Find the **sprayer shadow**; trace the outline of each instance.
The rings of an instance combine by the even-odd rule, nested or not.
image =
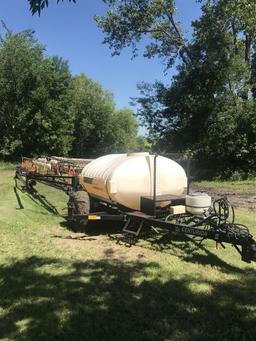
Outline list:
[[[180,233],[161,231],[158,235],[154,230],[146,228],[141,233],[138,238],[122,233],[123,224],[118,224],[111,222],[90,222],[83,231],[76,236],[75,233],[70,236],[53,236],[56,238],[69,239],[83,241],[91,241],[96,240],[96,237],[101,236],[107,236],[114,243],[128,247],[138,247],[152,250],[174,256],[179,258],[183,261],[196,264],[207,265],[221,267],[226,272],[242,273],[242,269],[226,262],[208,249],[203,243],[199,244],[195,238]],[[70,230],[69,224],[65,221],[59,224],[65,228]],[[234,256],[239,257],[239,256],[234,248]],[[215,243],[212,240],[211,243]]]

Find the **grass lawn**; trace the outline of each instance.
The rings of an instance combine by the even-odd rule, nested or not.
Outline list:
[[[118,233],[118,226],[91,226],[86,238],[82,239],[67,229],[62,215],[66,213],[65,209],[67,198],[65,194],[42,185],[37,186],[38,191],[49,201],[43,205],[39,197],[35,199],[15,188],[12,171],[5,168],[0,171],[0,246],[0,340],[156,340],[255,340],[256,330],[256,264],[247,264],[242,262],[239,255],[233,247],[226,245],[226,249],[215,248],[215,242],[207,241],[199,250],[189,238],[182,238],[177,235],[169,235],[153,240],[141,240],[136,246],[129,248],[108,237],[108,232]],[[256,238],[255,214],[240,209],[236,214],[239,222],[247,224]],[[55,214],[54,203],[59,214]]]
[[[232,181],[201,181],[193,183],[195,184],[195,185],[203,188],[216,189],[220,189],[224,188],[237,193],[247,193],[256,194],[256,179],[252,180]]]

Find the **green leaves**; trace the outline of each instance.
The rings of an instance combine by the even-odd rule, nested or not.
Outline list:
[[[50,154],[80,156],[84,157],[99,155],[105,153],[125,151],[131,150],[137,146],[137,124],[132,112],[127,109],[116,111],[112,94],[105,90],[98,84],[83,74],[72,77],[69,70],[67,62],[58,57],[44,57],[44,47],[35,40],[32,30],[19,33],[13,33],[8,30],[0,42],[0,158],[16,158],[22,155],[30,156]]]
[[[118,55],[124,47],[132,47],[133,56],[136,56],[138,52],[138,43],[146,41],[144,53],[145,57],[151,58],[155,56],[162,58],[165,61],[167,69],[172,66],[177,55],[187,64],[189,57],[189,52],[182,34],[182,30],[178,22],[174,21],[175,5],[173,0],[107,0],[103,1],[110,7],[105,16],[96,16],[95,19],[98,26],[102,29],[105,34],[104,43],[109,45],[112,50],[113,55]]]
[[[0,129],[2,133],[0,137],[0,155],[7,157],[16,157],[22,154],[29,155],[47,154],[51,151],[66,154],[70,148],[72,122],[68,114],[69,97],[68,88],[70,83],[71,77],[66,63],[57,58],[45,58],[43,54],[44,47],[35,40],[32,31],[24,31],[26,32],[16,33],[7,32],[5,37],[1,40],[0,49],[0,125]]]
[[[105,90],[97,83],[83,74],[78,75],[73,78],[72,83],[71,97],[72,99],[70,108],[71,116],[74,117],[74,138],[71,155],[78,157],[101,155],[105,153],[122,152],[129,151],[132,146],[136,147],[137,123],[131,111],[127,109],[116,111],[112,94]]]
[[[199,169],[208,168],[208,175],[219,175],[228,176],[235,170],[246,172],[256,170],[255,158],[256,114],[256,106],[255,101],[256,95],[256,68],[255,5],[255,1],[243,0],[231,1],[217,0],[215,1],[204,1],[201,18],[193,23],[194,31],[193,40],[189,45],[189,62],[180,64],[169,88],[157,83],[152,86],[147,85],[142,88],[142,97],[137,100],[141,106],[139,115],[150,131],[158,140],[161,151],[182,151],[191,150],[195,158],[200,161]],[[166,51],[166,59],[170,56]]]
[[[42,10],[44,10],[49,4],[49,0],[26,0],[28,1],[30,6],[30,10],[32,13],[32,15],[37,14],[40,16]],[[70,2],[76,3],[76,0],[67,0]],[[60,0],[56,0],[58,4],[60,1]],[[61,0],[62,2],[65,0]]]

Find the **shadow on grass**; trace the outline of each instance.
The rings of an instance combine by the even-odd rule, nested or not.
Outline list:
[[[21,200],[17,190],[18,188],[19,187],[15,186],[13,188],[16,198],[17,202],[19,206],[17,209],[24,209],[24,207]]]
[[[0,338],[24,340],[148,340],[255,340],[255,316],[250,308],[256,305],[255,287],[256,283],[255,271],[246,271],[222,282],[214,282],[194,275],[179,277],[170,274],[167,281],[162,281],[158,263],[122,262],[113,257],[113,251],[106,258],[95,261],[76,262],[46,258],[31,257],[0,268]],[[195,291],[195,285],[206,286],[210,289],[206,292]],[[152,279],[152,272],[157,273]]]
[[[157,239],[151,234],[145,234],[143,238],[149,242],[150,248],[156,251],[165,252],[174,256],[178,257],[184,261],[204,265],[209,265],[221,267],[223,271],[230,272],[234,272],[241,273],[244,271],[242,269],[233,265],[229,264],[210,251],[203,243],[201,244],[194,238],[184,234],[184,235],[175,232],[171,233],[160,234]],[[234,253],[234,257],[238,257],[239,261],[241,257],[238,253],[234,247],[233,251]],[[231,246],[228,244],[226,244],[226,247]],[[212,240],[211,243],[216,244]]]
[[[15,184],[15,186],[13,187],[17,202],[19,206],[18,210],[19,209],[24,209],[24,207],[19,194],[18,195],[18,191],[19,191],[26,194],[30,199],[32,201],[38,206],[43,208],[51,214],[54,215],[60,215],[56,207],[52,203],[47,200],[45,196],[40,194],[37,190],[33,188],[29,189],[25,186],[19,187],[18,184],[17,178],[14,178]]]
[[[120,222],[108,221],[89,221],[85,227],[81,226],[81,233],[84,233],[89,236],[96,237],[94,236],[105,235],[110,235],[121,234],[119,233],[123,231],[122,230],[124,223]],[[75,230],[70,223],[67,220],[65,221],[60,222],[60,226],[68,230],[73,231],[73,232],[77,230],[77,226],[75,226]]]
[[[186,262],[204,265],[208,265],[221,267],[223,272],[224,271],[228,273],[231,272],[241,273],[244,271],[240,268],[226,262],[208,249],[203,243],[199,245],[199,242],[194,238],[187,235],[174,232],[161,232],[157,235],[153,230],[147,229],[142,233],[140,234],[139,238],[134,240],[135,244],[143,248],[145,248],[160,252],[164,252],[179,258]],[[76,238],[74,235],[70,236],[54,236],[54,238],[78,240],[81,241],[91,241],[95,240],[95,237],[102,235],[108,235],[113,243],[121,244],[128,247],[132,246],[130,245],[126,234],[122,233],[122,223],[104,222],[92,222],[87,225],[85,229],[86,233],[83,235],[79,234]],[[61,226],[70,230],[68,223],[65,221],[60,223]],[[240,256],[234,247],[234,257],[237,257],[240,261]],[[214,246],[215,241],[211,241]],[[226,244],[227,248],[231,245]]]

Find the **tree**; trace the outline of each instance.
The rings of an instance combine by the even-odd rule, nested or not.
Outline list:
[[[45,48],[37,42],[33,35],[33,31],[26,31],[15,34],[8,30],[4,38],[1,39],[0,46],[0,128],[1,132],[0,141],[0,155],[3,157],[16,157],[22,154],[28,155],[33,155],[45,153],[55,153],[66,154],[70,148],[71,142],[72,120],[68,113],[69,97],[68,90],[71,78],[67,63],[56,57],[52,58],[45,58],[43,53]]]
[[[137,124],[135,119],[131,111],[127,109],[116,111],[112,94],[104,90],[100,85],[83,74],[73,77],[72,84],[71,97],[72,99],[70,109],[71,114],[74,118],[74,139],[71,154],[77,157],[91,156],[93,157],[111,152],[124,152],[129,150],[136,144]]]
[[[234,170],[248,171],[256,168],[254,159],[256,130],[255,125],[256,73],[256,28],[255,24],[256,10],[256,4],[254,0],[199,0],[202,4],[202,17],[193,23],[194,33],[190,43],[184,39],[181,25],[176,21],[174,16],[176,8],[174,0],[103,0],[110,8],[104,16],[96,16],[96,22],[105,34],[104,43],[108,44],[114,54],[120,54],[123,48],[131,47],[135,57],[138,52],[138,44],[146,42],[144,56],[150,58],[157,57],[165,61],[167,69],[173,66],[179,56],[179,64],[177,68],[177,73],[169,87],[163,86],[159,81],[152,85],[146,84],[141,85],[142,97],[137,100],[142,105],[138,115],[148,127],[153,136],[158,139],[158,147],[165,151],[173,150],[192,153],[199,161],[209,167],[213,172],[228,175]]]
[[[44,57],[44,46],[37,42],[32,31],[26,31],[14,34],[6,28],[6,35],[1,39],[0,46],[0,156],[4,158],[16,158],[21,155],[31,156],[44,154],[48,155],[56,154],[65,155],[69,153],[74,156],[94,156],[109,152],[121,152],[129,151],[136,147],[137,123],[130,109],[116,110],[112,94],[104,89],[100,85],[83,74],[72,77],[69,71],[67,62],[58,57]]]
[[[138,146],[137,133],[138,124],[133,114],[132,110],[128,109],[123,109],[113,112],[110,123],[109,128],[109,135],[111,140],[109,145],[105,151],[110,153],[117,152],[131,152],[137,150]]]
[[[183,31],[180,26],[179,22],[175,21],[174,16],[176,9],[174,0],[120,0],[104,0],[105,3],[110,7],[105,16],[96,16],[97,25],[102,29],[105,34],[104,43],[108,44],[112,50],[114,55],[120,54],[121,50],[128,46],[132,46],[133,56],[137,55],[138,51],[137,44],[147,36],[149,42],[145,47],[144,56],[150,58],[156,56],[161,58],[165,61],[167,69],[172,66],[178,55],[186,65],[190,58],[190,54],[186,40],[183,36]]]
[[[212,175],[218,173],[228,176],[235,170],[246,172],[255,170],[256,166],[254,157],[256,132],[255,123],[255,78],[255,27],[250,15],[246,17],[241,9],[242,2],[246,8],[251,10],[252,18],[256,13],[256,7],[254,1],[207,1],[202,9],[203,13],[200,19],[193,23],[194,29],[194,37],[189,49],[191,58],[188,64],[179,64],[177,75],[173,79],[172,85],[168,88],[159,83],[152,85],[141,85],[142,97],[138,100],[141,105],[140,115],[154,136],[158,138],[162,149],[170,148],[181,151],[192,150],[193,154],[200,162],[200,167],[208,167]]]
[[[96,23],[103,31],[106,35],[104,42],[108,44],[112,49],[114,54],[119,54],[122,49],[127,46],[132,46],[133,54],[136,55],[138,51],[137,44],[144,36],[148,36],[151,41],[145,48],[144,56],[150,58],[157,56],[164,59],[168,68],[172,66],[177,56],[181,58],[184,63],[187,63],[190,57],[186,39],[183,36],[183,31],[180,26],[180,23],[175,21],[174,16],[176,9],[174,0],[102,0],[110,7],[105,16],[95,16]],[[43,9],[49,5],[49,0],[28,0],[32,14],[40,14]],[[69,0],[69,2],[76,3],[76,0]],[[58,4],[61,0],[56,0]]]
[[[137,44],[146,35],[151,41],[145,48],[144,56],[150,58],[157,56],[165,60],[167,68],[172,66],[177,56],[179,56],[185,64],[189,59],[189,52],[186,41],[179,23],[175,21],[174,14],[176,9],[174,0],[102,0],[110,7],[105,16],[95,16],[96,22],[106,35],[104,42],[108,44],[112,49],[114,54],[119,54],[122,49],[127,46],[132,46],[133,54],[136,55],[138,51]],[[28,0],[32,14],[40,14],[43,9],[49,5],[49,0]],[[76,0],[69,0],[69,2],[76,3]],[[56,0],[58,4],[61,0]]]

